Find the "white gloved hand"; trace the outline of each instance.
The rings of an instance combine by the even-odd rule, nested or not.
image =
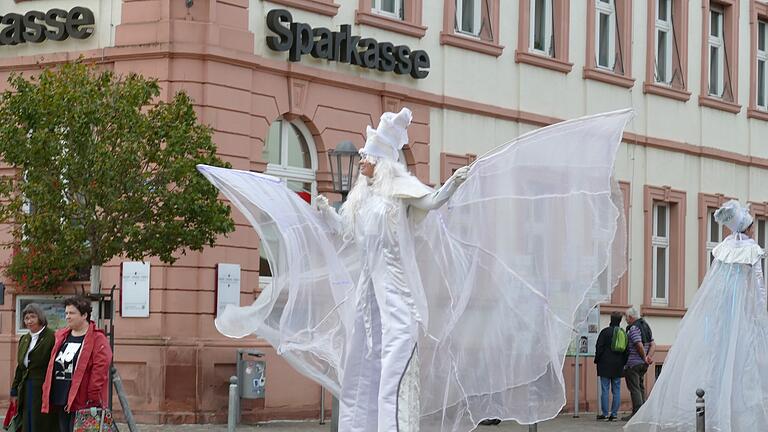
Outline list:
[[[327,212],[331,207],[329,202],[327,198],[323,195],[318,195],[316,199],[316,204],[318,211],[323,212]]]
[[[470,170],[470,166],[464,166],[460,168],[459,168],[454,172],[452,176],[457,186],[463,183],[468,177]]]

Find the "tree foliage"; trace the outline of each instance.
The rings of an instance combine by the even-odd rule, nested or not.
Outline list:
[[[217,156],[210,129],[198,123],[190,98],[184,93],[178,93],[168,102],[158,102],[161,90],[157,81],[132,74],[123,77],[80,61],[42,70],[37,76],[11,75],[9,89],[0,96],[0,160],[14,169],[0,178],[0,223],[9,223],[12,228],[14,253],[5,273],[26,290],[49,290],[72,278],[78,269],[103,264],[117,255],[139,260],[153,255],[170,264],[188,250],[200,250],[207,245],[212,246],[217,236],[234,230],[229,207],[217,200],[217,191],[196,169],[196,164],[227,166]]]

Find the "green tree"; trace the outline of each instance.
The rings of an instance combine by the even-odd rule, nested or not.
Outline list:
[[[0,160],[12,168],[0,177],[0,223],[11,224],[14,253],[6,268],[6,274],[26,290],[47,291],[74,277],[79,269],[91,267],[91,291],[98,289],[100,281],[100,266],[114,257],[123,256],[136,260],[157,255],[163,262],[172,263],[187,250],[201,251],[206,245],[212,246],[217,236],[234,230],[229,207],[217,200],[217,190],[196,169],[196,164],[226,166],[217,156],[210,129],[198,123],[189,96],[179,92],[168,102],[159,101],[160,87],[157,81],[133,74],[124,77],[79,61],[43,70],[36,76],[10,75],[9,90],[0,95]]]

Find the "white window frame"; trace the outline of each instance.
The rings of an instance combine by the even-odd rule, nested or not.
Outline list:
[[[482,23],[482,14],[481,7],[483,0],[456,0],[456,19],[457,27],[456,31],[459,33],[475,37],[479,37]],[[474,16],[473,27],[470,31],[462,29],[463,17],[463,7],[465,2],[473,2]]]
[[[615,0],[610,0],[607,2],[600,0],[595,0],[595,59],[597,68],[613,71],[616,60],[616,50],[615,46],[616,32],[616,13]],[[608,15],[609,19],[608,36],[608,49],[609,65],[600,65],[600,45],[601,36],[600,25],[600,19],[601,15]]]
[[[398,20],[402,20],[403,14],[403,0],[394,0],[394,4],[395,8],[394,12],[382,9],[383,0],[372,0],[371,11],[376,14]]]
[[[764,249],[768,246],[768,218],[762,217],[758,217],[755,221],[755,238],[758,244]],[[762,269],[764,286],[768,287],[768,269],[766,268],[768,265],[768,256],[764,256],[761,260]]]
[[[671,205],[664,202],[658,202],[653,204],[652,244],[652,258],[653,268],[652,291],[651,296],[652,300],[652,304],[659,305],[669,305],[669,278],[670,232],[670,219]],[[657,249],[665,249],[665,269],[666,273],[665,277],[664,298],[657,296],[657,274],[658,270],[657,253]],[[666,236],[658,236],[658,210],[660,206],[666,208],[665,216]]]
[[[654,49],[656,62],[655,71],[655,82],[668,85],[672,82],[673,68],[673,63],[674,35],[672,17],[673,0],[656,0],[655,33],[656,41]],[[659,33],[666,33],[665,54],[664,59],[665,63],[664,74],[664,79],[660,79],[659,70]],[[668,15],[662,19],[659,18],[659,12],[661,9],[661,4],[666,4],[666,10]]]
[[[281,123],[280,138],[280,164],[269,163],[265,172],[267,174],[279,177],[286,185],[288,181],[294,181],[311,184],[311,201],[314,202],[317,192],[317,183],[316,174],[318,162],[316,148],[312,139],[312,135],[303,123],[294,121],[289,121],[281,118],[277,120],[294,126],[298,129],[307,145],[307,149],[310,155],[310,162],[311,168],[305,168],[295,167],[288,165],[288,146],[283,144],[288,141],[288,134],[293,133],[289,127],[284,127]]]
[[[544,0],[544,9],[543,13],[545,22],[543,31],[544,35],[544,39],[543,50],[535,48],[536,23],[536,12],[537,0],[530,0],[530,8],[529,45],[529,51],[541,55],[551,57],[555,55],[552,51],[553,27],[552,23],[553,19],[553,0]]]
[[[708,95],[720,98],[724,95],[725,79],[725,54],[724,31],[724,26],[725,10],[713,7],[710,11],[709,19],[710,27],[708,38],[708,53],[709,59],[708,64],[707,75]],[[713,57],[711,53],[713,48],[717,48],[717,78],[716,87],[713,93],[712,84],[712,79],[711,74]],[[719,34],[714,36],[712,34],[711,23],[713,14],[719,14],[718,23]]]
[[[723,226],[720,224],[714,221],[714,214],[717,209],[711,208],[707,208],[706,243],[706,252],[707,256],[706,265],[706,269],[709,270],[713,260],[712,252],[717,245],[723,240]],[[713,224],[717,226],[718,238],[714,240],[711,237],[711,235]]]
[[[758,108],[764,110],[768,110],[768,21],[764,20],[758,20],[757,35],[758,39],[756,49],[756,68],[755,73],[757,77],[756,88],[755,87],[756,96],[755,100]],[[760,86],[758,70],[761,63],[763,64],[763,90],[762,94],[763,100],[763,104],[760,104]],[[764,26],[764,49],[760,50],[759,46],[760,26]]]

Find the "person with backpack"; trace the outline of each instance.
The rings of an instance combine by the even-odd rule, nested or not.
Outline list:
[[[597,338],[594,362],[597,366],[597,374],[600,378],[601,391],[600,406],[601,411],[595,419],[599,420],[616,421],[621,399],[620,392],[622,372],[626,361],[628,340],[627,335],[620,325],[622,320],[622,314],[618,312],[613,312],[610,318],[610,325],[602,330]],[[609,409],[609,391],[612,395],[612,402]]]
[[[626,364],[624,368],[624,374],[628,390],[629,390],[632,402],[632,413],[622,418],[623,421],[629,421],[632,417],[640,408],[646,400],[645,379],[645,375],[649,365],[653,364],[653,356],[655,352],[655,344],[650,327],[637,310],[636,308],[632,307],[626,311],[628,345],[627,352],[628,352]]]

